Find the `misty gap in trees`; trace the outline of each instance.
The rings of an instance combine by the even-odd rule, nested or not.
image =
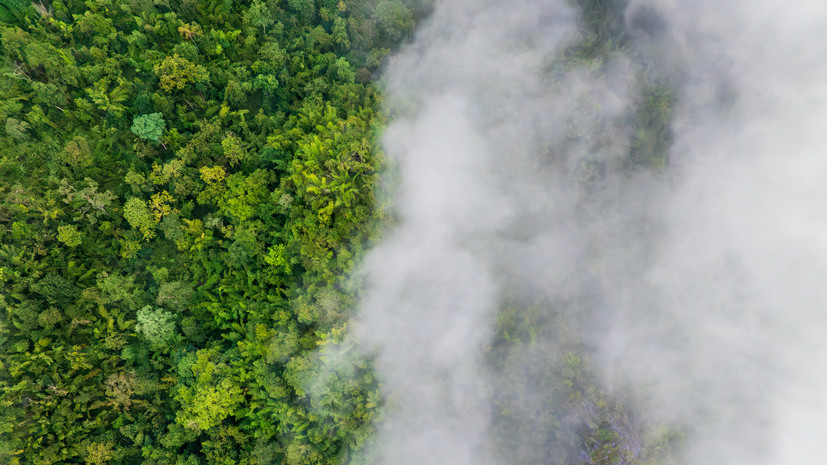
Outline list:
[[[395,220],[389,199],[395,174],[380,178],[386,162],[377,141],[388,117],[382,110],[381,68],[427,18],[431,7],[425,0],[108,0],[35,2],[2,0],[0,4],[0,47],[2,51],[0,191],[0,462],[14,464],[305,464],[366,463],[383,402],[368,356],[327,374],[317,349],[343,341],[361,292],[359,279],[348,279],[367,250]],[[512,463],[596,464],[670,463],[680,432],[635,416],[635,399],[609,396],[589,370],[589,351],[574,330],[600,302],[598,294],[560,303],[525,296],[517,282],[503,302],[488,362],[507,386],[498,386],[492,440],[498,449],[526,451]],[[676,76],[660,72],[652,56],[666,24],[656,11],[642,7],[627,18],[624,1],[586,0],[571,2],[579,13],[575,40],[547,67],[547,81],[577,69],[598,77],[609,71],[605,63],[618,54],[632,56],[636,96],[622,122],[635,134],[621,162],[596,159],[567,170],[582,191],[583,212],[607,195],[600,181],[609,173],[632,176],[642,171],[665,171]],[[566,133],[574,144],[601,137],[581,130],[593,102],[583,102],[583,118],[573,117]],[[531,373],[511,372],[509,362],[532,351],[537,360]],[[323,395],[311,395],[322,375],[326,378]],[[526,403],[520,388],[543,401]],[[551,149],[546,162],[556,163]]]

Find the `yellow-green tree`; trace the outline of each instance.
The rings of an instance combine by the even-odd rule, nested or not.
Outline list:
[[[180,56],[176,53],[171,56],[167,56],[162,62],[155,65],[153,69],[160,80],[160,84],[161,88],[168,92],[184,89],[188,84],[199,82],[205,82],[209,80],[209,72],[202,66],[196,64]]]

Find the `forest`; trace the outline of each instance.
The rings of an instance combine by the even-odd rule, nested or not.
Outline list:
[[[331,372],[318,349],[344,342],[363,289],[359,279],[348,279],[365,255],[397,221],[391,200],[395,176],[379,141],[392,114],[383,107],[382,71],[431,13],[433,5],[423,0],[1,0],[0,15],[0,233],[0,464],[218,465],[375,463],[370,452],[385,403],[371,357],[359,357]],[[512,386],[523,384],[522,373],[509,372],[508,360],[520,356],[521,347],[540,344],[549,352],[532,377],[548,387],[547,409],[536,413],[544,427],[530,428],[520,446],[502,439],[500,449],[529,446],[540,450],[529,463],[579,464],[670,463],[681,436],[679,429],[649,424],[634,415],[634,399],[618,399],[605,391],[589,369],[589,353],[551,303],[505,298],[488,356],[512,387],[498,394],[494,431],[521,429],[522,401]],[[667,166],[673,84],[641,56],[631,64],[638,78],[636,105],[624,118],[636,133],[621,161],[610,165],[597,160],[571,176],[586,190],[595,189],[605,171],[661,173]],[[581,0],[569,2],[578,13],[577,40],[548,68],[551,75],[585,67],[599,73],[612,54],[629,53],[630,36],[622,17],[623,1]],[[315,380],[326,378],[322,394]]]

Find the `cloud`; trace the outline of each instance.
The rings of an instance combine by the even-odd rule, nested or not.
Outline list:
[[[827,118],[825,58],[827,51],[817,38],[827,23],[827,7],[817,2],[804,2],[791,8],[772,2],[693,2],[647,2],[646,6],[660,9],[672,25],[670,39],[682,49],[680,91],[672,126],[675,141],[670,151],[669,188],[651,210],[661,233],[647,258],[648,264],[635,286],[618,287],[614,276],[606,281],[617,316],[601,348],[611,379],[646,380],[652,400],[649,415],[689,425],[687,463],[749,463],[790,464],[817,455],[818,434],[826,429],[823,391],[827,380],[816,368],[827,354],[823,337],[827,289],[818,282],[827,265],[823,231],[827,217],[820,203],[827,191],[819,177],[827,167],[820,130]]]
[[[665,422],[686,431],[685,463],[791,464],[818,457],[821,432],[827,431],[827,378],[820,369],[826,360],[827,226],[823,129],[827,116],[827,49],[820,38],[827,26],[827,7],[810,0],[787,6],[768,1],[636,1],[612,3],[600,18],[622,46],[608,42],[602,53],[579,53],[576,45],[587,39],[597,48],[607,39],[582,27],[583,9],[561,0],[476,1],[441,1],[407,48],[393,58],[385,76],[391,122],[383,141],[400,179],[393,194],[399,223],[364,262],[367,289],[355,327],[364,345],[373,351],[387,406],[374,453],[385,464],[517,463],[549,452],[515,451],[511,460],[501,460],[491,435],[498,414],[497,396],[526,397],[526,412],[542,410],[553,397],[530,373],[537,367],[560,364],[562,344],[527,345],[510,359],[526,369],[522,383],[503,382],[491,365],[491,348],[505,299],[543,302],[549,313],[562,314],[585,348],[608,396],[630,400],[639,424]],[[531,429],[556,420],[538,415],[520,424]],[[561,322],[541,319],[540,331]],[[656,158],[664,139],[669,157]]]

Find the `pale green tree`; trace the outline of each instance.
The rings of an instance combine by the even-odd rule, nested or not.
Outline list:
[[[143,139],[149,140],[154,142],[158,142],[163,134],[165,127],[165,122],[161,113],[153,113],[134,117],[131,131],[139,137]]]
[[[163,348],[171,341],[175,334],[175,325],[174,316],[169,312],[157,307],[145,306],[137,312],[137,319],[136,332],[142,335],[150,344],[154,348]]]
[[[191,372],[193,382],[188,385],[179,385],[175,398],[182,405],[176,417],[176,422],[189,429],[197,431],[203,431],[219,425],[224,419],[233,414],[237,406],[245,400],[242,390],[233,380],[228,365],[218,360],[218,352],[215,348],[199,350],[196,355],[196,360],[189,366],[178,367],[188,373],[183,373],[184,377],[189,377]]]
[[[133,197],[128,200],[124,206],[124,217],[132,227],[140,231],[144,239],[150,239],[155,236],[155,229],[158,223],[146,202],[142,199]]]
[[[266,33],[266,28],[271,25],[274,21],[270,10],[264,1],[260,0],[254,0],[249,8],[245,11],[244,16],[245,22],[256,27],[261,27],[263,33]]]
[[[82,238],[81,234],[78,230],[75,225],[62,225],[58,227],[58,231],[57,240],[65,244],[69,247],[76,247],[82,243]]]

